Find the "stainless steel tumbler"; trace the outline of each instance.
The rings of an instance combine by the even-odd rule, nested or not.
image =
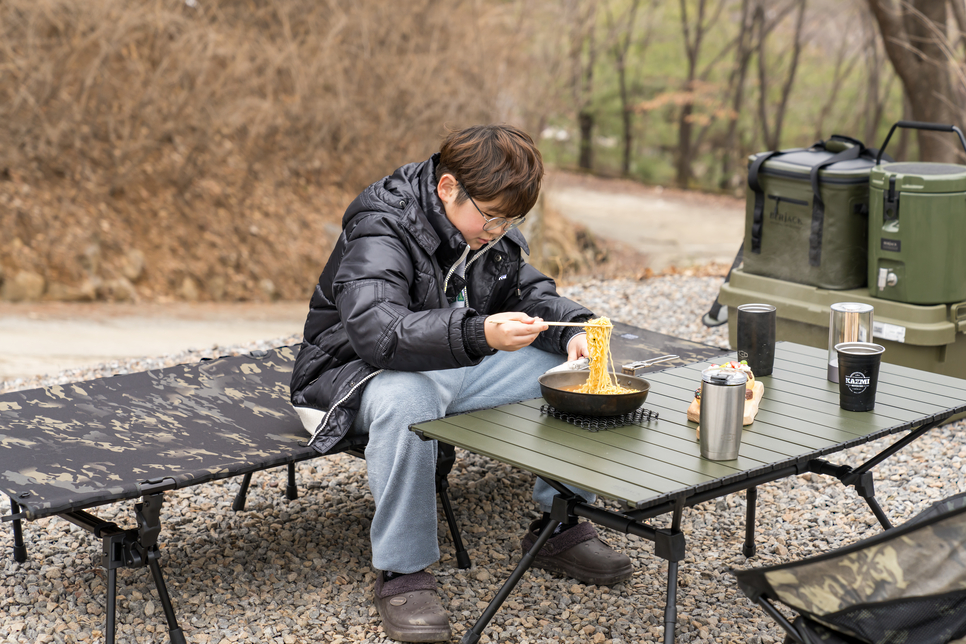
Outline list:
[[[756,378],[771,375],[774,367],[777,319],[777,310],[774,305],[758,303],[750,303],[737,306],[737,344],[736,348],[739,361],[746,361]]]
[[[700,450],[701,456],[710,460],[733,460],[737,458],[741,440],[747,376],[739,370],[719,367],[713,367],[702,371],[702,389],[700,403]]]
[[[830,382],[839,383],[838,355],[834,346],[841,343],[861,342],[868,343],[873,341],[873,306],[869,304],[850,302],[832,303],[830,311],[827,378]]]

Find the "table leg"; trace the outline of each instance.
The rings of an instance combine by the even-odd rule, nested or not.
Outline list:
[[[677,579],[678,567],[678,562],[668,562],[668,576],[666,592],[666,599],[664,639],[665,644],[672,644],[675,642],[676,632],[677,612],[676,608],[678,577]]]
[[[873,473],[867,467],[871,460],[856,470],[846,465],[837,466],[820,459],[814,459],[808,463],[809,471],[834,476],[845,485],[854,487],[858,495],[865,500],[883,529],[889,529],[893,526],[875,498]]]
[[[874,491],[872,469],[885,460],[898,452],[932,429],[946,421],[951,413],[944,413],[933,418],[890,445],[881,452],[856,468],[841,469],[837,472],[832,472],[847,486],[854,486],[858,494],[865,499],[876,518],[884,529],[891,529],[892,524],[874,496]]]
[[[448,477],[437,474],[436,481],[437,494],[443,508],[454,544],[457,564],[460,569],[467,569],[471,567],[471,561],[467,551],[462,541],[456,516],[453,510],[452,506],[448,493]]]
[[[664,625],[664,644],[674,644],[676,636],[677,608],[678,568],[678,560],[683,557],[683,553],[676,553],[682,556],[668,556],[668,575],[666,593],[666,603]],[[670,534],[674,535],[679,534],[684,504],[683,499],[678,499],[675,503]],[[656,544],[656,553],[661,554],[661,550]],[[663,553],[666,557],[669,553]]]
[[[465,633],[461,640],[461,644],[476,644],[488,624],[525,573],[531,566],[536,556],[553,533],[560,521],[551,518],[541,532],[533,546],[528,552],[524,554],[520,562],[477,621],[470,630]]]
[[[853,485],[857,493],[860,497],[864,498],[876,518],[885,531],[893,527],[889,519],[875,498],[873,476],[872,472],[864,472]]]
[[[746,492],[746,520],[745,541],[742,551],[746,558],[750,558],[754,556],[756,552],[755,539],[755,523],[756,517],[757,487],[749,487]]]

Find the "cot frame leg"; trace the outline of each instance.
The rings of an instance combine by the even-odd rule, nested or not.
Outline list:
[[[105,644],[115,644],[116,629],[117,569],[148,567],[151,571],[168,626],[171,644],[186,644],[186,639],[178,624],[173,605],[165,584],[159,562],[160,554],[157,542],[161,529],[160,514],[163,503],[163,490],[175,488],[174,480],[164,479],[160,481],[144,483],[141,487],[145,494],[140,503],[135,504],[135,517],[138,527],[124,530],[112,522],[104,521],[89,513],[82,511],[73,511],[57,515],[91,533],[102,541],[101,565],[107,572],[105,632]]]
[[[244,510],[247,502],[247,496],[253,475],[253,471],[243,475],[239,489],[235,496],[231,506],[233,511],[239,512]],[[287,464],[287,480],[286,484],[285,495],[288,500],[296,500],[299,496],[296,481],[296,462],[291,462]]]
[[[244,510],[247,500],[247,495],[250,485],[252,479],[253,473],[250,472],[243,475],[242,481],[231,506],[233,511],[239,512]]]
[[[24,563],[27,558],[27,552],[23,536],[22,526],[22,522],[20,518],[12,518],[12,524],[14,541],[13,548],[14,560],[19,563]],[[10,497],[11,513],[12,517],[17,517],[20,511],[20,506],[13,497]]]
[[[296,500],[298,497],[298,489],[296,484],[295,469],[295,462],[289,462],[287,469],[287,482],[285,495],[288,500]]]

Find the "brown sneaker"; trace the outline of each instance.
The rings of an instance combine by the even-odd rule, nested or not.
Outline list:
[[[629,557],[612,549],[601,541],[593,525],[588,522],[582,522],[576,526],[551,537],[536,556],[533,565],[537,568],[566,575],[588,585],[611,585],[629,579],[633,573],[633,566]],[[529,551],[535,543],[539,535],[541,521],[536,521],[531,524],[527,533],[520,542],[524,553]]]
[[[436,590],[436,581],[433,575],[425,571],[400,576],[384,582],[383,573],[379,570],[375,586],[375,605],[382,619],[385,632],[392,639],[404,642],[437,642],[450,640],[452,636],[448,614],[443,607]]]

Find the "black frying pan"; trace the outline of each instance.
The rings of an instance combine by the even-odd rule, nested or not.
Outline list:
[[[558,411],[589,416],[613,416],[633,412],[643,404],[649,392],[649,383],[642,378],[630,375],[610,373],[620,386],[637,390],[633,393],[617,394],[590,394],[568,391],[562,388],[586,383],[589,374],[587,370],[546,373],[538,377],[542,395],[546,401]]]

